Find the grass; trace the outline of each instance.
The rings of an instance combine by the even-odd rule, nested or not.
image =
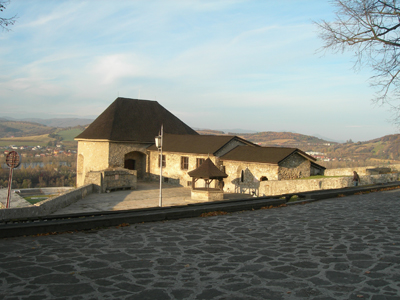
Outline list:
[[[24,199],[28,201],[31,204],[35,204],[42,201],[47,200],[47,199],[52,197],[56,195],[34,195],[32,196],[24,197]]]
[[[45,146],[47,145],[49,141],[53,141],[54,139],[49,137],[47,133],[43,135],[31,136],[22,137],[6,138],[1,138],[0,141],[0,146],[7,146],[11,145],[20,146],[37,146],[35,145]]]
[[[320,175],[317,175],[308,177],[300,178],[297,179],[301,180],[317,179],[332,178],[348,177],[352,177],[350,176],[328,176]]]
[[[63,138],[63,141],[74,141],[74,138],[82,132],[82,130],[77,128],[72,128],[74,129],[62,130],[56,133]]]

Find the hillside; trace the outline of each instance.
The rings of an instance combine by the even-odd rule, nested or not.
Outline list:
[[[259,132],[257,133],[235,134],[256,144],[263,146],[289,147],[298,148],[304,151],[311,151],[323,153],[319,157],[323,160],[336,161],[344,161],[365,162],[369,160],[384,161],[400,161],[400,134],[390,135],[368,141],[355,143],[351,142],[343,143],[331,142],[317,137],[295,133],[287,132]],[[74,137],[80,134],[85,128],[84,126],[71,126],[66,128],[62,126],[48,126],[33,122],[4,120],[6,119],[0,117],[0,146],[6,146],[15,145],[19,146],[28,145],[55,145],[59,143],[70,149],[75,149],[77,144]],[[218,135],[224,135],[223,131],[203,129],[196,131],[201,134]],[[59,124],[66,125],[65,119],[60,119]],[[55,120],[52,124],[58,124]]]
[[[2,120],[0,123],[0,138],[9,137],[13,137],[36,136],[45,134],[49,134],[55,131],[56,128],[36,123],[31,122],[17,121],[12,121]]]
[[[317,145],[332,144],[332,143],[316,137],[296,133],[286,132],[260,132],[253,134],[241,134],[240,137],[249,140],[254,143],[258,144],[262,146],[269,146],[292,147],[300,147],[312,145]]]
[[[94,119],[90,119],[86,118],[87,119],[77,118],[53,118],[49,119],[33,118],[18,119],[7,117],[0,117],[0,122],[3,121],[17,121],[35,123],[51,127],[59,127],[63,128],[79,126],[84,126],[89,124],[93,122]]]

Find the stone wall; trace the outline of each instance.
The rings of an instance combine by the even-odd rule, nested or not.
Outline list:
[[[365,167],[344,168],[330,169],[326,169],[324,173],[325,176],[353,176],[353,171],[355,171],[360,175],[370,175],[368,169],[374,169],[378,167],[376,166],[367,166]],[[394,165],[385,165],[385,168],[389,168],[394,172],[400,172],[400,167],[399,163]]]
[[[179,185],[184,187],[191,186],[192,179],[187,173],[197,168],[196,164],[197,162],[197,158],[207,159],[208,155],[195,154],[183,153],[167,152],[163,152],[163,155],[165,155],[165,167],[163,167],[163,174],[164,182],[171,184]],[[159,180],[160,171],[159,162],[159,151],[148,151],[149,159],[149,169],[150,179],[155,181]],[[189,158],[188,170],[181,170],[181,157],[184,156]],[[218,158],[210,155],[210,158],[214,164],[218,165]],[[200,187],[204,186],[203,180],[196,181],[196,187]],[[215,183],[212,183],[212,187],[215,187]]]
[[[260,184],[260,180],[262,176],[266,176],[268,180],[278,180],[278,165],[255,163],[248,162],[228,161],[226,160],[221,162],[223,164],[225,173],[229,176],[224,180],[225,185],[224,187],[224,191],[232,193],[250,193],[254,192],[258,195],[258,189]]]
[[[110,169],[99,171],[92,171],[86,174],[85,184],[94,184],[94,192],[103,193],[107,191],[118,189],[126,188],[135,189],[137,188],[137,170],[129,170],[122,168],[116,168],[114,169]]]
[[[279,163],[278,180],[289,180],[306,177],[309,177],[311,173],[311,162],[300,155],[296,153],[294,153]]]
[[[133,159],[136,161],[135,168],[138,172],[139,177],[142,178],[146,175],[147,168],[146,167],[147,162],[146,157],[146,149],[152,144],[143,144],[119,142],[98,141],[94,141],[78,140],[77,163],[77,187],[82,186],[85,181],[86,173],[93,171],[100,171],[109,168],[125,168],[125,159]]]
[[[110,142],[109,159],[108,163],[109,163],[108,167],[113,168],[118,168],[116,167],[124,168],[125,166],[124,164],[126,159],[132,159],[136,161],[135,166],[135,170],[137,170],[137,174],[140,178],[144,178],[146,174],[146,165],[147,161],[146,156],[146,150],[151,144],[124,143],[123,143]]]
[[[78,141],[77,162],[77,187],[83,186],[86,174],[91,171],[97,171],[102,170],[108,168],[108,164],[109,150],[108,142],[98,141]]]
[[[260,196],[266,195],[267,196],[296,193],[319,190],[343,188],[353,186],[352,176],[347,177],[327,178],[318,179],[288,180],[265,181],[260,182],[259,193]],[[383,183],[398,181],[399,179],[399,173],[391,173],[393,174],[371,175],[366,175],[360,176],[360,186],[365,185]]]
[[[62,208],[66,207],[92,193],[94,185],[90,184],[91,185],[86,185],[68,192],[62,195],[54,197],[48,199],[27,207],[18,208],[0,209],[0,220],[8,220],[29,218],[41,216],[46,216],[52,214],[58,210]]]

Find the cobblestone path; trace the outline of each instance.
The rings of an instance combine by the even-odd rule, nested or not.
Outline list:
[[[400,190],[326,200],[307,204],[224,215],[164,222],[149,223],[91,231],[47,236],[10,238],[0,240],[0,299],[136,299],[140,300],[185,299],[363,299],[400,299]]]

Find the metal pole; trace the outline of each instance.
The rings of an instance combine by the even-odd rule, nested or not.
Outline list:
[[[9,178],[8,185],[8,194],[7,199],[6,208],[9,208],[10,207],[11,193],[11,188],[13,172],[13,168],[10,168]]]
[[[163,141],[163,125],[161,125],[161,139],[160,156],[160,186],[159,203],[159,207],[162,207],[162,175],[163,159],[162,155]]]

